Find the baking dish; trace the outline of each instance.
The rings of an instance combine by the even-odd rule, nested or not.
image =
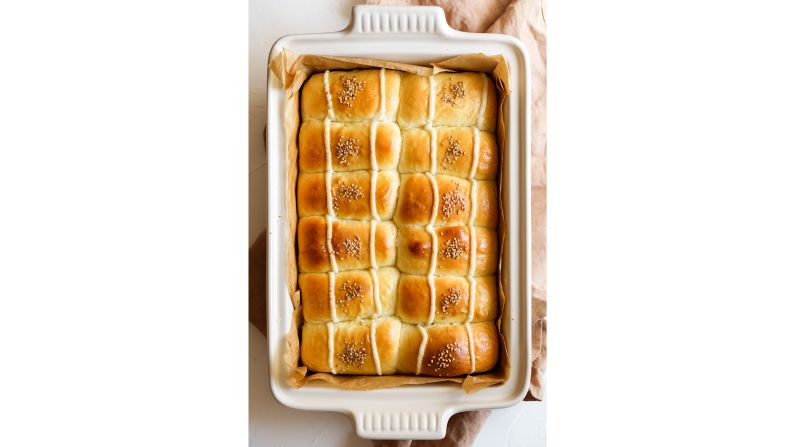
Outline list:
[[[352,23],[345,30],[334,33],[284,36],[271,48],[270,61],[286,48],[294,53],[362,57],[420,64],[468,53],[501,54],[507,62],[510,70],[511,93],[505,102],[503,111],[506,128],[502,170],[504,212],[506,235],[502,281],[506,297],[502,326],[511,365],[509,378],[505,383],[467,395],[455,384],[430,384],[364,391],[343,390],[321,383],[313,382],[301,388],[290,388],[286,382],[287,367],[283,359],[286,347],[284,338],[289,330],[293,308],[286,284],[286,221],[285,136],[282,124],[284,93],[280,82],[270,72],[268,76],[268,270],[268,338],[271,387],[275,398],[283,404],[293,408],[342,412],[352,417],[357,434],[363,438],[386,439],[439,439],[444,437],[449,416],[461,411],[511,406],[524,397],[530,385],[531,312],[530,163],[530,75],[529,58],[522,44],[514,38],[502,35],[462,33],[449,28],[442,9],[437,7],[391,7],[360,5],[353,8]]]

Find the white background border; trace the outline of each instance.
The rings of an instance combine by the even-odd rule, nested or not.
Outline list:
[[[246,144],[248,3],[37,1],[1,6],[0,137],[0,392],[0,445],[243,445],[248,438],[246,328],[247,261]],[[792,356],[795,253],[793,105],[795,101],[792,6],[773,0],[740,3],[701,0],[568,2],[550,3],[547,13],[549,28],[549,290],[548,443],[553,446],[793,445],[790,405],[795,399]],[[324,14],[322,7],[312,7],[306,15]]]

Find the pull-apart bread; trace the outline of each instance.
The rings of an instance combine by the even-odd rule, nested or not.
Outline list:
[[[446,73],[424,76],[383,69],[317,72],[306,81],[301,92],[301,124],[298,137],[298,177],[296,186],[298,285],[302,300],[301,360],[311,371],[338,374],[369,375],[408,374],[451,377],[492,370],[498,361],[499,249],[497,230],[500,216],[499,183],[500,156],[495,135],[497,116],[497,92],[490,76],[480,73]]]

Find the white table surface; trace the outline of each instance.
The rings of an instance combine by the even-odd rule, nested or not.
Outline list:
[[[267,116],[265,105],[266,97],[267,59],[270,48],[277,38],[286,34],[334,31],[344,28],[349,22],[351,6],[360,2],[346,0],[250,0],[250,115],[250,244],[265,229],[266,212],[263,192],[266,188],[266,160],[263,133]],[[348,418],[338,413],[299,411],[285,407],[275,401],[270,391],[269,382],[266,338],[255,328],[250,325],[249,358],[249,396],[250,404],[249,443],[250,447],[281,446],[371,446],[370,442],[357,437]],[[545,446],[546,406],[544,402],[522,402],[513,407],[493,411],[475,442],[475,446]]]

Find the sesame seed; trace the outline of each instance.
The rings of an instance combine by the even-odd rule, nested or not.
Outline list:
[[[454,237],[445,241],[443,251],[442,249],[440,253],[445,257],[453,259],[457,259],[468,252],[469,247],[465,244],[457,237]]]
[[[337,98],[339,103],[349,108],[353,106],[353,101],[357,95],[364,87],[364,81],[360,81],[354,75],[353,77],[347,76],[342,76],[342,90],[337,93]]]
[[[445,370],[451,366],[455,359],[455,354],[460,348],[459,343],[447,343],[442,349],[432,356],[426,366],[433,368],[434,372],[438,373],[441,371]]]
[[[442,210],[443,220],[447,220],[452,214],[462,214],[466,209],[467,201],[462,192],[460,185],[456,183],[456,187],[453,191],[449,191],[443,194],[442,199]]]
[[[361,237],[357,235],[353,238],[346,238],[341,242],[338,245],[335,249],[335,255],[342,258],[349,257],[354,257],[358,259],[361,257],[362,243]]]
[[[444,169],[450,169],[458,160],[460,156],[464,155],[464,151],[460,149],[460,144],[458,140],[451,136],[448,136],[447,143],[447,147],[441,164]]]
[[[452,306],[454,306],[461,301],[463,292],[463,290],[459,288],[449,288],[442,296],[441,311],[443,314],[450,315],[450,311]]]
[[[360,143],[358,138],[344,138],[340,135],[335,145],[336,156],[340,165],[345,166],[349,166],[352,158],[359,154],[360,148]]]
[[[465,96],[465,90],[463,82],[460,81],[455,83],[449,84],[446,92],[444,92],[441,98],[442,102],[444,102],[453,106],[457,106],[457,100]]]
[[[361,297],[364,293],[364,289],[361,284],[357,282],[345,281],[342,286],[342,289],[345,295],[337,295],[335,298],[337,303],[344,307],[350,302]]]
[[[362,188],[355,184],[348,185],[347,183],[341,182],[336,188],[332,199],[334,211],[339,211],[339,201],[344,199],[347,204],[349,204],[354,200],[362,198],[363,196]]]
[[[345,347],[342,352],[341,352],[336,355],[338,359],[349,366],[362,367],[367,359],[367,353],[365,348],[358,342],[354,343],[346,342]]]

